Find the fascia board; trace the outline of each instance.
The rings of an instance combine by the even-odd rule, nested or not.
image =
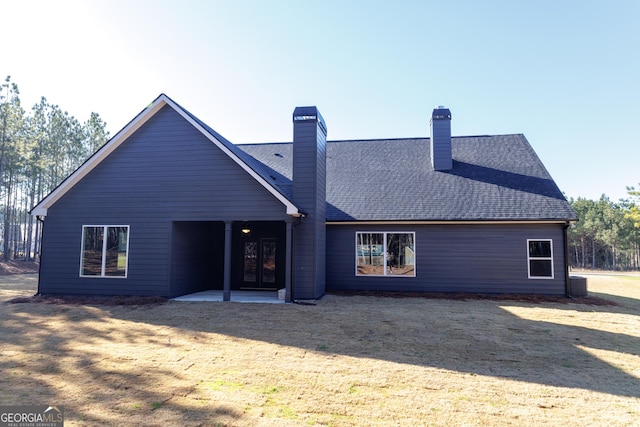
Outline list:
[[[246,172],[282,203],[285,205],[287,214],[293,216],[300,216],[300,210],[273,186],[243,161],[224,144],[212,135],[195,120],[181,108],[171,100],[167,98],[167,103],[186,120],[229,157],[233,160]]]
[[[566,220],[562,219],[554,220],[539,220],[529,219],[527,220],[451,220],[447,221],[439,220],[428,220],[418,221],[414,220],[400,221],[387,220],[377,221],[366,220],[360,221],[326,221],[326,225],[345,225],[349,226],[358,225],[443,225],[512,225],[516,224],[518,225],[529,224],[533,225],[546,224],[565,224],[575,222],[574,220]]]
[[[146,108],[142,111],[122,129],[59,185],[32,209],[31,216],[46,216],[48,209],[116,149],[131,135],[152,117],[158,111],[166,104],[168,99],[165,95],[161,95]]]

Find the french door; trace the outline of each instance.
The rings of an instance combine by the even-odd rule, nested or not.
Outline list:
[[[243,241],[244,256],[243,259],[242,284],[241,289],[247,289],[273,290],[277,289],[277,258],[278,240],[274,238],[261,238],[259,239],[247,239]]]

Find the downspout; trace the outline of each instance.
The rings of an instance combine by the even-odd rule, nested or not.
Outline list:
[[[37,291],[35,295],[33,296],[38,296],[42,293],[40,293],[41,278],[42,258],[42,252],[43,242],[44,228],[45,222],[42,216],[36,216],[36,220],[40,222],[41,222],[41,230],[40,237],[39,254],[38,258],[39,262],[38,275],[37,287]]]
[[[572,225],[568,221],[563,227],[564,249],[565,278],[565,293],[568,298],[572,298],[572,293],[570,276],[569,269],[569,259],[568,236],[568,228]]]

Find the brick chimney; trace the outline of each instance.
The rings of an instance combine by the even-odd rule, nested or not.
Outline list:
[[[441,171],[452,169],[451,125],[451,113],[449,109],[442,106],[438,106],[433,110],[430,122],[430,126],[431,130],[430,134],[431,162],[434,170]]]
[[[294,229],[293,296],[296,299],[313,299],[321,297],[325,292],[326,214],[326,139],[327,131],[325,123],[317,108],[313,107],[296,107],[293,114],[293,201],[306,215]]]

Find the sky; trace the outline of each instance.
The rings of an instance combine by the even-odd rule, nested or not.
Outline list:
[[[293,0],[179,0],[101,0],[67,1],[0,0],[0,77],[9,76],[19,86],[21,103],[27,111],[43,97],[84,123],[93,111],[99,113],[112,137],[162,92],[234,143],[292,141],[292,113],[296,106],[316,105],[327,123],[328,140],[429,137],[429,117],[434,107],[441,104],[451,110],[453,136],[524,133],[566,197],[598,199],[603,193],[613,201],[628,197],[626,187],[640,184],[640,0],[430,1],[327,0],[312,2]]]

